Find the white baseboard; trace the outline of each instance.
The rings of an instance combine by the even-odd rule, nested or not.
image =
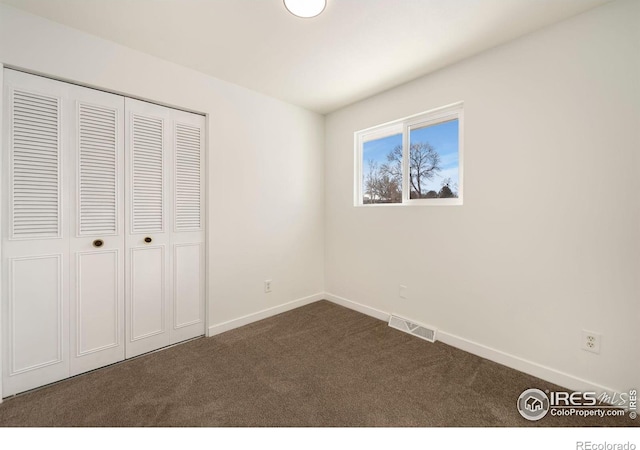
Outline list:
[[[207,336],[209,337],[252,323],[278,314],[309,304],[324,299],[324,293],[319,293],[286,303],[262,310],[257,312],[224,322],[210,326],[207,331]]]
[[[621,392],[620,390],[607,387],[522,358],[504,352],[452,334],[438,328],[437,335],[437,340],[454,347],[536,377],[541,379],[575,391],[616,392]],[[324,298],[334,303],[387,322],[391,314],[335,295],[325,292]]]
[[[438,329],[437,334],[437,340],[454,347],[555,384],[576,391],[615,392],[620,392],[620,390],[604,386],[522,358]],[[208,328],[207,336],[212,336],[258,321],[323,299],[386,322],[391,314],[330,293],[318,293],[225,322],[213,325]]]
[[[615,392],[622,392],[619,390],[600,385],[589,381],[540,364],[500,351],[455,335],[439,330],[437,331],[437,340],[480,357],[484,358],[566,388],[575,391]]]
[[[383,321],[389,321],[390,314],[380,310],[355,302],[329,293],[325,293],[323,298],[331,302],[345,307],[354,310]]]

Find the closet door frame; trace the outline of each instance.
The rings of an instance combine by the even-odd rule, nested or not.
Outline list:
[[[5,137],[3,133],[4,127],[4,70],[5,66],[0,61],[0,92],[3,92],[0,95],[0,151],[5,152]],[[4,332],[3,327],[3,309],[0,304],[0,354],[4,347],[3,336]],[[3,387],[3,355],[0,355],[0,405],[4,396],[2,391]],[[0,293],[2,293],[4,288],[4,277],[0,275]],[[3,236],[3,227],[4,217],[0,217],[0,236]],[[4,173],[3,157],[0,157],[0,174]],[[4,194],[3,183],[0,181],[0,199],[2,199]],[[0,255],[2,255],[2,239],[0,239]],[[4,273],[4,268],[0,268],[0,274]],[[0,213],[4,213],[1,207],[0,209]]]
[[[205,324],[204,329],[205,337],[210,337],[210,324],[209,314],[210,308],[210,292],[209,269],[211,265],[210,258],[209,241],[211,233],[211,222],[209,218],[209,208],[208,204],[210,183],[209,178],[209,173],[211,157],[208,153],[210,131],[210,114],[175,105],[165,104],[116,91],[89,86],[79,81],[77,85],[131,98],[149,102],[200,115],[205,118],[204,135],[204,156],[203,160],[204,170],[204,195],[202,217],[205,222],[204,227],[205,234],[204,247],[204,268],[205,272],[204,287],[205,292],[204,311],[204,318]],[[40,73],[28,68],[6,64],[0,61],[0,151],[5,151],[5,138],[3,130],[5,104],[4,91],[4,69],[11,69],[68,83],[69,81]],[[5,395],[2,389],[3,365],[3,358],[0,356],[0,405]],[[2,308],[0,308],[0,354],[4,346],[3,337],[3,323]],[[5,218],[1,216],[5,213],[0,210],[0,237],[4,231],[3,226]],[[0,293],[4,288],[4,279],[0,275]],[[0,199],[5,194],[2,184],[0,182]],[[4,169],[2,159],[0,157],[0,174]],[[3,249],[0,239],[0,255]]]

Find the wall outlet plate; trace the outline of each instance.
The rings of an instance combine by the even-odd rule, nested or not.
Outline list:
[[[270,293],[272,290],[272,280],[265,280],[264,283],[264,292],[266,293]]]
[[[596,332],[586,330],[582,330],[582,349],[594,353],[599,354],[601,345],[602,335]]]

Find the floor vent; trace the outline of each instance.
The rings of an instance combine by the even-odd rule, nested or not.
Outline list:
[[[391,327],[407,333],[412,334],[422,339],[432,342],[436,342],[436,329],[410,321],[410,320],[393,315],[390,316],[389,325]]]

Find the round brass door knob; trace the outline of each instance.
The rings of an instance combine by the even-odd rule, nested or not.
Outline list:
[[[92,245],[97,248],[102,247],[104,243],[104,241],[100,239],[97,239],[93,241]]]
[[[152,242],[152,238],[150,237],[145,237],[144,240],[145,243],[150,243]]]

